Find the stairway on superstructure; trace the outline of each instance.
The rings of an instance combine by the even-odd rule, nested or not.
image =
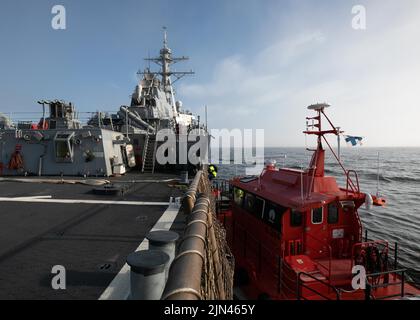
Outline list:
[[[155,168],[156,152],[156,136],[152,134],[148,134],[145,139],[147,139],[145,141],[143,153],[142,172],[147,173],[154,173]]]

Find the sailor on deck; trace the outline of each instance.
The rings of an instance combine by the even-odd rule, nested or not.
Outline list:
[[[208,170],[208,172],[209,176],[208,176],[210,181],[216,178],[217,176],[217,167],[213,165],[209,165]]]

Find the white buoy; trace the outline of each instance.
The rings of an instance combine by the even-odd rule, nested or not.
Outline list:
[[[372,196],[370,194],[366,194],[365,205],[366,210],[370,210],[372,206],[373,202]]]

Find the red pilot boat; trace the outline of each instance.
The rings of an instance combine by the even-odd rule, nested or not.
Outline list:
[[[330,134],[336,135],[340,134],[325,113],[326,104],[316,104],[307,108],[316,112],[316,117],[306,118],[314,121],[313,129],[305,131],[305,134],[317,136],[317,147],[306,170],[278,169],[271,164],[264,169],[260,176],[235,178],[229,182],[229,206],[218,205],[218,218],[226,227],[228,241],[235,258],[237,290],[249,299],[303,299],[307,300],[370,299],[416,299],[420,297],[420,290],[408,280],[406,270],[398,264],[397,244],[392,247],[387,241],[367,239],[367,232],[364,238],[363,227],[357,210],[366,202],[376,205],[385,205],[384,199],[365,194],[360,191],[357,173],[352,170],[346,170],[324,136]],[[324,141],[343,170],[346,183],[345,187],[339,187],[334,177],[325,175],[324,168],[325,151],[323,147]],[[324,117],[331,128],[325,130],[321,125]],[[363,278],[363,270],[367,276]]]

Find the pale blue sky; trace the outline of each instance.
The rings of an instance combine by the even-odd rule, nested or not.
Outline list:
[[[364,136],[366,146],[420,146],[419,120],[420,116],[420,2],[415,0],[343,0],[339,1],[225,0],[203,1],[199,0],[65,1],[21,1],[2,0],[0,4],[0,111],[39,111],[36,100],[58,98],[73,101],[80,111],[115,110],[121,105],[129,103],[129,97],[136,83],[135,71],[146,66],[141,58],[157,54],[162,42],[161,26],[166,25],[169,30],[169,43],[176,55],[188,55],[192,59],[188,62],[175,68],[195,69],[196,75],[176,84],[178,97],[187,109],[204,114],[204,105],[208,105],[210,126],[218,128],[264,128],[267,146],[299,146],[304,144],[303,129],[307,113],[305,107],[313,102],[326,101],[334,106],[329,110],[332,119],[349,133]],[[67,12],[67,30],[57,32],[51,28],[51,7],[56,4],[65,5]],[[351,28],[352,15],[351,10],[354,4],[364,4],[367,10],[367,30],[357,31]]]

